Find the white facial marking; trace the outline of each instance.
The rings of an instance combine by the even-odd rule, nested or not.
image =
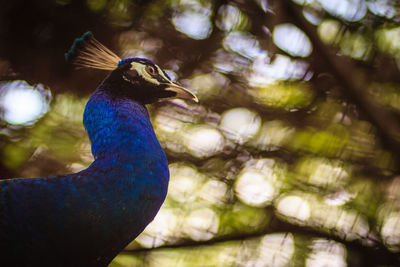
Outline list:
[[[171,82],[169,78],[165,75],[161,68],[157,65],[156,65],[158,72],[165,80]]]
[[[149,82],[159,85],[160,83],[149,74],[147,73],[146,69],[146,65],[138,62],[131,62],[131,70],[133,70],[137,71],[139,75]],[[159,68],[158,65],[157,68]]]

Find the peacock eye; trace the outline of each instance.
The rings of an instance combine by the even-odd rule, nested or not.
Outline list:
[[[146,71],[151,75],[156,75],[157,73],[156,69],[152,66],[151,65],[147,65],[146,67]]]

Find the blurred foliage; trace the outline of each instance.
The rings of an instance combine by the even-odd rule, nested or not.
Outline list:
[[[106,73],[102,71],[74,70],[64,62],[63,55],[73,40],[87,30],[92,30],[98,39],[123,57],[145,56],[167,69],[168,74],[199,95],[200,105],[177,100],[165,101],[148,106],[154,127],[170,161],[171,177],[168,197],[153,223],[112,262],[111,266],[400,266],[400,72],[400,4],[393,0],[286,0],[282,1],[260,0],[243,1],[203,0],[139,1],[70,0],[16,1],[4,3],[0,12],[0,112],[2,116],[0,138],[0,170],[2,178],[46,176],[78,171],[87,167],[91,162],[90,144],[81,121],[85,102]],[[43,95],[38,111],[28,119],[8,120],[16,111],[27,112],[27,106],[34,105],[33,101],[21,102],[22,97],[6,98],[17,80],[24,80]]]

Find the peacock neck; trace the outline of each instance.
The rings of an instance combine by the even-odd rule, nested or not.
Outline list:
[[[159,144],[150,121],[146,107],[142,104],[131,99],[124,98],[114,95],[107,90],[107,84],[103,83],[90,98],[85,108],[83,120],[84,124],[92,145],[92,154],[96,160],[107,160],[127,162],[137,162],[139,157],[144,157],[165,156]]]
[[[59,266],[60,260],[67,251],[69,256],[63,260],[61,266],[107,266],[114,257],[130,242],[139,235],[153,219],[161,206],[167,194],[169,174],[167,159],[156,137],[144,105],[131,99],[116,96],[110,93],[107,82],[101,85],[91,97],[86,106],[84,114],[84,124],[92,144],[92,150],[95,160],[88,168],[77,173],[52,177],[4,180],[0,185],[0,192],[3,197],[0,201],[0,255],[4,266]]]

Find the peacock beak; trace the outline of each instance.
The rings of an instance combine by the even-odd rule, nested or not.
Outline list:
[[[165,90],[170,91],[172,91],[176,93],[176,98],[186,99],[191,100],[197,103],[199,102],[198,98],[189,90],[177,84],[171,82],[167,85],[169,86],[165,88]]]

